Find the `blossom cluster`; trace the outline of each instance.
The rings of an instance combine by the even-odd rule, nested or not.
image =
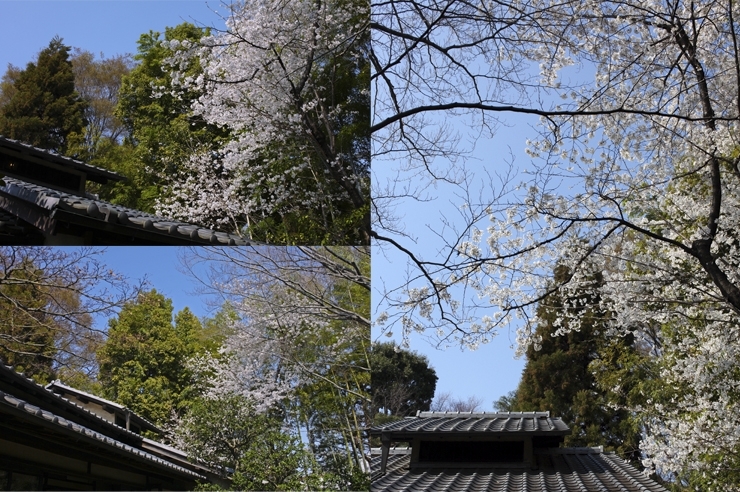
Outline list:
[[[360,162],[336,143],[337,135],[357,116],[331,85],[333,71],[352,69],[339,67],[343,62],[361,57],[360,39],[366,26],[361,13],[368,8],[359,2],[319,2],[312,0],[284,2],[247,1],[233,2],[226,30],[203,38],[200,43],[172,40],[168,47],[176,54],[167,61],[172,71],[174,96],[183,92],[201,94],[192,105],[192,117],[227,130],[229,136],[216,153],[211,148],[196,148],[177,174],[169,177],[169,193],[158,205],[158,212],[243,234],[252,223],[272,214],[284,215],[296,211],[319,208],[330,215],[337,203],[351,203],[354,195],[362,197],[366,187],[367,163]],[[192,65],[203,68],[193,75]]]

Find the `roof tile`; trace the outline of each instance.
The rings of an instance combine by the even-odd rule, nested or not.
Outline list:
[[[587,454],[580,449],[558,448],[554,450],[559,457],[554,468],[536,470],[526,469],[480,468],[419,468],[409,469],[410,455],[393,455],[389,456],[386,476],[379,475],[380,457],[374,457],[372,463],[373,474],[371,488],[372,492],[423,490],[446,492],[595,492],[599,491],[614,492],[666,492],[666,489],[656,483],[613,454],[600,452],[596,449]]]
[[[93,197],[82,197],[53,189],[14,178],[4,177],[5,186],[0,186],[0,190],[25,201],[33,203],[52,212],[56,210],[62,210],[82,217],[86,217],[126,227],[131,227],[164,235],[185,241],[194,241],[204,244],[227,245],[250,245],[249,241],[238,235],[217,231],[165,217],[155,215],[106,202]]]
[[[566,434],[570,432],[569,428],[560,418],[551,418],[547,412],[467,413],[431,412],[419,412],[416,416],[407,418],[370,429],[371,434],[389,433],[424,432],[430,433],[443,432],[447,433],[454,432],[475,433],[484,432],[524,433],[541,434]]]
[[[147,460],[197,478],[206,478],[199,474],[180,466],[169,462],[144,451],[140,450],[68,420],[26,402],[4,392],[0,390],[0,402],[25,412],[30,415],[41,418],[54,424],[80,434],[94,439],[107,445],[121,449]]]

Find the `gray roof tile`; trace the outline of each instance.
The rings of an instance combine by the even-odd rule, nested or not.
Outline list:
[[[65,167],[85,172],[91,178],[97,181],[96,177],[106,180],[121,181],[126,179],[124,176],[104,168],[93,166],[82,161],[62,155],[50,150],[40,148],[15,140],[0,135],[0,147],[8,148],[21,153],[34,156],[47,161],[62,165]]]
[[[111,224],[147,231],[187,242],[218,245],[250,245],[249,241],[237,235],[221,232],[176,220],[151,214],[106,202],[93,197],[83,197],[13,178],[5,177],[6,186],[0,186],[0,190],[27,202],[32,203],[53,213],[57,210]]]
[[[550,417],[548,412],[506,412],[502,413],[428,412],[418,412],[416,416],[407,418],[370,429],[371,434],[389,433],[393,434],[410,433],[484,433],[497,432],[510,434],[517,433],[545,435],[561,435],[570,433],[569,427],[559,418]]]
[[[372,477],[371,491],[375,492],[420,490],[444,492],[571,492],[668,492],[664,488],[614,454],[602,452],[600,448],[556,448],[536,453],[540,469],[508,468],[502,465],[477,468],[428,468],[418,467],[410,470],[410,454],[393,454],[389,456],[385,475],[380,475],[380,456],[374,456],[371,463]]]
[[[42,395],[49,401],[59,404],[62,408],[80,416],[84,419],[95,421],[99,425],[113,429],[117,433],[133,440],[140,440],[141,436],[101,417],[93,412],[37,383],[22,372],[17,372],[13,367],[0,363],[0,378],[9,381],[12,387],[21,387],[23,391],[30,391]]]
[[[558,448],[556,443],[571,430],[560,418],[551,418],[548,412],[475,413],[449,412],[418,412],[416,416],[372,428],[369,434],[381,437],[388,447],[373,449],[371,463],[371,491],[378,492],[402,491],[473,492],[666,492],[666,489],[613,453],[604,453],[602,448]],[[515,435],[514,440],[538,442],[527,459],[516,462],[497,461],[487,462],[452,462],[442,460],[412,461],[412,448],[390,448],[390,442],[407,441],[418,444],[426,438],[436,443],[457,442],[461,439],[473,438],[478,442],[499,442]],[[382,473],[382,449],[388,452],[385,473]]]

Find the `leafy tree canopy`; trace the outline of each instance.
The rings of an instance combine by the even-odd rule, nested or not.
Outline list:
[[[126,304],[117,317],[109,321],[108,339],[98,352],[100,367],[99,379],[106,397],[122,404],[155,423],[161,425],[169,421],[173,412],[181,412],[193,394],[191,386],[192,373],[183,365],[183,361],[199,352],[198,334],[201,328],[200,323],[186,307],[178,313],[173,324],[173,310],[171,301],[154,290],[140,294],[136,300]]]
[[[396,417],[402,417],[414,414],[418,411],[428,411],[435,392],[437,377],[434,369],[430,367],[428,359],[409,350],[400,349],[394,342],[373,343],[370,355],[370,362],[372,370],[371,382],[375,412],[382,409],[384,415],[392,415]]]
[[[175,53],[169,46],[170,41],[196,42],[209,32],[190,23],[184,23],[172,28],[166,28],[164,34],[152,31],[141,35],[138,41],[138,51],[134,58],[137,64],[121,80],[114,115],[126,137],[122,145],[109,150],[109,154],[102,157],[100,164],[117,171],[129,178],[128,182],[112,184],[102,188],[101,193],[116,203],[154,213],[156,201],[163,199],[165,191],[162,183],[179,168],[195,148],[211,147],[226,133],[213,126],[206,125],[198,118],[193,117],[190,105],[199,93],[195,91],[175,94],[172,88],[172,77],[163,62]],[[197,64],[193,64],[188,73],[193,76],[200,70]]]

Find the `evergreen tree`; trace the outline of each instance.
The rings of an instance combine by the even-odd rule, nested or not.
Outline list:
[[[30,62],[26,68],[14,78],[14,89],[8,93],[12,95],[0,110],[0,134],[39,147],[56,151],[65,154],[71,139],[79,138],[86,124],[84,113],[86,104],[75,90],[72,64],[69,58],[70,47],[64,45],[61,38],[55,37],[48,46],[39,53],[36,63]]]
[[[105,396],[130,408],[142,416],[159,425],[166,423],[174,412],[180,411],[191,396],[191,373],[182,363],[197,351],[194,333],[200,329],[200,324],[187,308],[176,315],[178,326],[173,325],[173,309],[171,300],[153,290],[139,295],[138,299],[125,305],[118,317],[109,321],[108,339],[98,352],[100,367],[100,380]]]
[[[619,408],[612,390],[601,385],[595,376],[595,367],[599,367],[601,373],[619,358],[638,356],[633,337],[609,339],[604,331],[609,312],[594,309],[599,304],[585,288],[582,295],[564,299],[557,295],[548,296],[539,306],[537,313],[540,320],[535,336],[542,341],[538,351],[531,345],[527,351],[527,361],[520,384],[514,393],[501,398],[496,405],[500,410],[519,411],[550,411],[551,415],[562,418],[572,429],[572,434],[565,438],[565,446],[596,446],[601,445],[640,466],[639,440],[640,436],[638,422],[625,410]],[[579,329],[560,334],[556,333],[563,326],[555,321],[564,317],[579,320]],[[555,282],[562,281],[568,273],[563,267],[555,270]],[[592,282],[600,283],[601,274],[594,274]],[[630,384],[627,378],[623,386]]]
[[[436,387],[437,377],[433,368],[429,367],[429,362],[426,357],[410,351],[399,349],[393,341],[386,343],[374,343],[370,354],[371,374],[371,382],[374,411],[383,410],[384,415],[392,415],[398,418],[414,414],[418,411],[429,411]]]
[[[0,121],[2,118],[2,108],[9,103],[16,91],[15,85],[16,81],[22,72],[22,69],[11,64],[9,64],[5,73],[0,81]]]

